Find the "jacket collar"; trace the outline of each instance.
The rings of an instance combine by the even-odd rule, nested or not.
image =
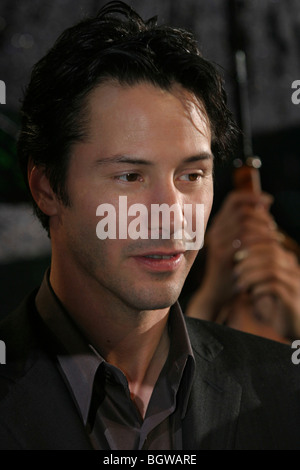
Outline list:
[[[194,450],[199,449],[207,450],[228,449],[234,447],[235,430],[240,407],[242,387],[228,371],[228,363],[225,358],[226,354],[224,346],[214,334],[209,322],[187,318],[186,321],[194,353],[196,364],[195,376],[186,417],[183,423],[183,441],[184,449]],[[194,429],[192,434],[189,430]]]

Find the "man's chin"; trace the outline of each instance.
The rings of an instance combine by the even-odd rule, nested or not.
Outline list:
[[[169,308],[178,300],[179,294],[176,288],[176,291],[168,292],[165,291],[159,295],[159,292],[153,292],[151,296],[151,292],[147,291],[142,299],[141,297],[135,299],[135,304],[138,310],[143,311],[147,311],[160,310],[164,309]]]

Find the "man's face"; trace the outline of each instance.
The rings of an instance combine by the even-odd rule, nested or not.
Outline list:
[[[82,277],[82,286],[97,294],[104,302],[114,302],[138,311],[164,308],[173,304],[177,299],[189,270],[197,254],[197,250],[187,250],[182,240],[172,238],[172,227],[169,239],[135,239],[129,238],[100,240],[96,234],[96,227],[100,219],[96,215],[96,208],[102,204],[111,204],[116,208],[117,224],[119,219],[119,196],[126,196],[128,208],[133,204],[143,204],[151,212],[151,205],[164,203],[168,205],[204,204],[205,214],[205,227],[211,209],[213,193],[211,141],[210,130],[204,115],[191,95],[177,86],[170,93],[148,84],[140,84],[133,86],[122,86],[115,83],[108,83],[95,88],[89,97],[89,133],[84,143],[75,144],[70,161],[66,184],[71,206],[67,207],[60,205],[55,231],[52,235],[53,249],[58,242],[64,261],[78,275]]]

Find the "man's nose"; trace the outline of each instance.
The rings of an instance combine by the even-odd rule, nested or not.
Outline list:
[[[182,198],[182,194],[177,188],[175,183],[172,178],[167,179],[162,177],[156,184],[153,184],[151,189],[152,195],[152,199],[153,203],[160,204],[166,204],[170,205],[178,203],[181,204]]]
[[[183,196],[172,181],[164,181],[156,185],[152,188],[150,200],[151,200],[149,215],[149,225],[153,237],[155,232],[159,232],[159,238],[168,238],[168,235],[173,238],[175,233],[182,231],[184,225],[183,204]]]

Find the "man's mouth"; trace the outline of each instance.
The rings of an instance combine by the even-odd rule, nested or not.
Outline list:
[[[170,272],[175,271],[179,267],[182,262],[184,258],[184,251],[168,253],[147,253],[139,255],[133,257],[140,266],[142,266],[148,270],[158,272]]]
[[[145,255],[146,258],[159,259],[170,259],[176,256],[177,256],[177,254],[163,255],[154,254],[152,255]]]

